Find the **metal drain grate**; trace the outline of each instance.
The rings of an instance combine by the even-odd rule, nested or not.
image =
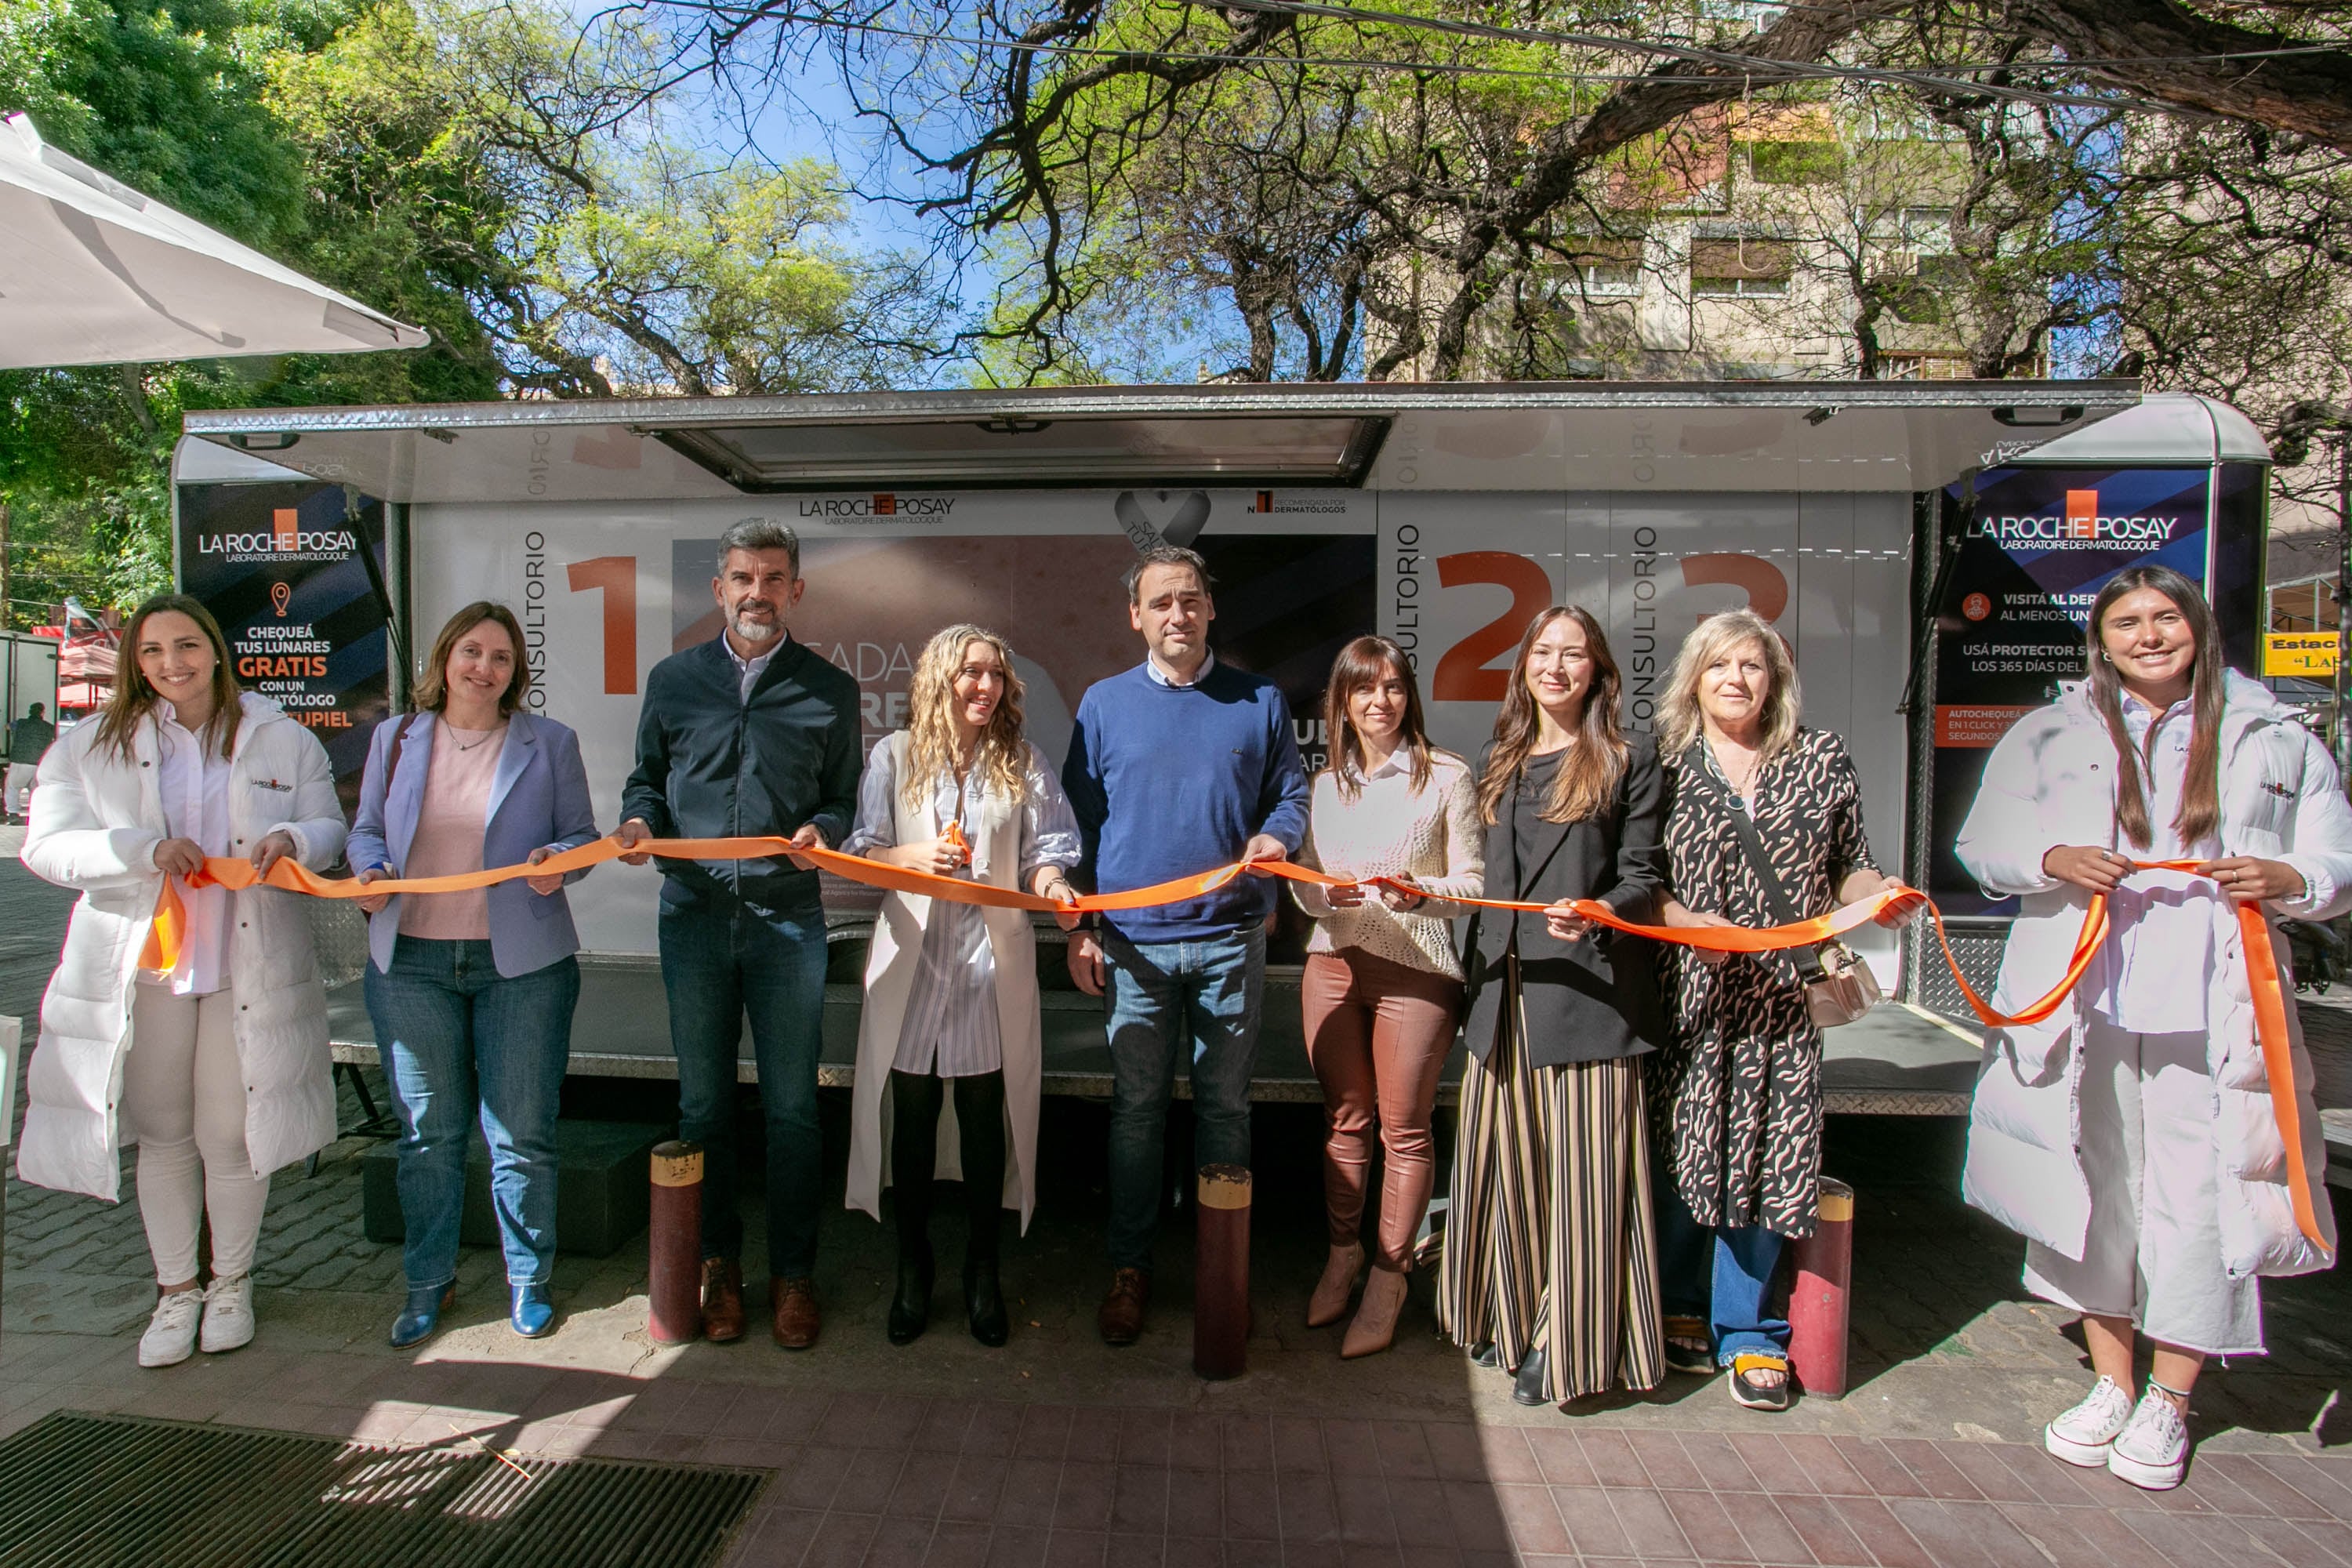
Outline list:
[[[764,1479],[762,1472],[714,1468],[496,1457],[471,1444],[403,1450],[356,1447],[331,1439],[148,1419],[56,1413],[0,1444],[0,1568],[327,1568],[428,1564],[435,1568],[697,1568],[714,1562]]]

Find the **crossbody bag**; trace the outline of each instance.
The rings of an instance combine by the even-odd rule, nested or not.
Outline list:
[[[1815,946],[1789,950],[1797,965],[1810,1020],[1818,1027],[1830,1028],[1856,1022],[1883,998],[1882,990],[1865,962],[1843,943],[1833,940]],[[1761,885],[1778,922],[1791,925],[1805,918],[1789,897],[1750,816],[1732,802],[1727,787],[1711,774],[1699,741],[1685,754],[1681,771],[1684,780],[1703,784],[1718,799]]]

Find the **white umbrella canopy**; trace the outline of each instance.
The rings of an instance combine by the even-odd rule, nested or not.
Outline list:
[[[0,123],[0,368],[155,362],[292,353],[338,353],[424,346],[431,338],[424,330],[398,322],[294,271],[44,143],[27,116],[15,113]]]

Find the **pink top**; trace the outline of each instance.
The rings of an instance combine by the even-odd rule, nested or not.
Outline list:
[[[403,875],[420,878],[482,870],[483,853],[490,792],[508,726],[488,731],[460,730],[444,721],[436,723],[429,768],[417,823]],[[403,934],[428,940],[489,940],[487,889],[467,892],[411,896],[404,899],[397,930]]]

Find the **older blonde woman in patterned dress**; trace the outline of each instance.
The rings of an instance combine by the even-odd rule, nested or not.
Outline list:
[[[1800,970],[1803,951],[1733,956],[1669,946],[1661,975],[1674,1014],[1666,1045],[1650,1062],[1650,1099],[1662,1171],[1656,1188],[1661,1281],[1670,1366],[1693,1373],[1729,1368],[1732,1397],[1753,1409],[1786,1409],[1788,1324],[1769,1315],[1766,1296],[1783,1241],[1813,1233],[1822,1154],[1821,1031],[1808,1016]],[[1877,870],[1865,837],[1855,769],[1837,735],[1800,727],[1801,689],[1788,647],[1762,616],[1742,609],[1709,616],[1686,638],[1670,674],[1657,724],[1669,801],[1664,836],[1671,893],[1663,909],[1667,925],[1777,925],[1782,902],[1811,917],[1895,885]],[[1734,814],[1755,830],[1779,885],[1779,900],[1765,887]]]

